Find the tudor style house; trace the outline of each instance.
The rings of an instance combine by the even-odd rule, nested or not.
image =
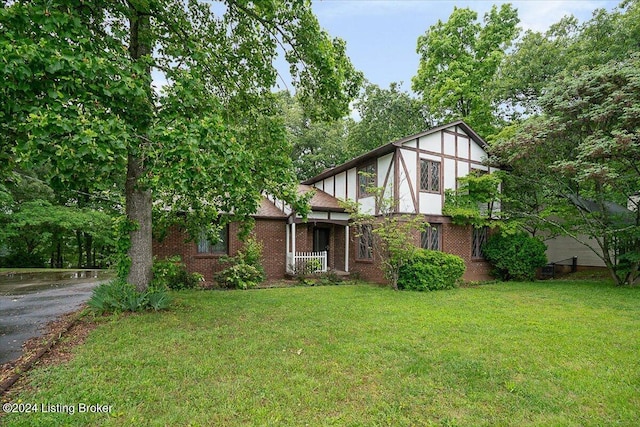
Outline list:
[[[487,143],[461,120],[389,143],[338,166],[327,170],[301,184],[298,190],[302,193],[313,192],[310,215],[304,219],[283,202],[266,195],[255,215],[255,237],[264,244],[264,264],[268,279],[282,279],[290,273],[333,270],[346,273],[356,273],[364,279],[381,282],[383,277],[367,233],[354,233],[350,226],[349,215],[341,206],[340,200],[354,200],[368,213],[376,214],[375,199],[366,189],[373,187],[383,187],[386,197],[393,198],[398,214],[421,215],[430,225],[427,231],[415,234],[415,244],[425,248],[439,250],[460,256],[466,263],[465,280],[480,280],[489,278],[489,265],[484,259],[480,249],[487,237],[487,230],[455,225],[443,212],[445,189],[456,189],[458,179],[472,173],[490,173],[494,171],[485,164]],[[236,237],[238,227],[233,223],[222,234],[220,243],[212,245],[205,241],[185,243],[185,235],[174,227],[164,241],[154,243],[154,255],[160,258],[173,255],[180,255],[190,271],[196,271],[204,275],[206,281],[212,281],[214,272],[222,268],[219,261],[220,255],[234,255],[243,245]]]

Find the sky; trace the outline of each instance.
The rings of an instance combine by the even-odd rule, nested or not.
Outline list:
[[[339,37],[346,41],[347,53],[355,67],[364,73],[366,80],[386,89],[391,82],[403,83],[403,89],[410,90],[412,77],[417,73],[419,58],[416,49],[417,39],[439,20],[446,21],[455,7],[461,8],[468,7],[477,12],[480,20],[493,4],[499,5],[508,2],[478,0],[470,1],[423,0],[314,0],[313,9],[322,27],[333,37]],[[522,1],[510,1],[518,11],[520,26],[523,30],[543,31],[566,15],[573,15],[581,22],[589,20],[594,10],[601,8],[612,10],[618,5],[620,1],[590,0],[526,0]]]

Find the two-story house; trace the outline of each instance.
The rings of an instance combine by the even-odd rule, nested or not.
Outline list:
[[[415,234],[415,244],[424,248],[440,250],[460,256],[466,263],[465,280],[480,280],[489,278],[489,266],[482,256],[481,247],[487,237],[487,230],[455,225],[443,213],[445,189],[456,189],[458,179],[474,171],[489,173],[494,170],[485,165],[487,143],[461,120],[389,143],[311,178],[300,185],[300,192],[313,191],[310,214],[304,219],[282,202],[266,196],[256,217],[255,236],[264,244],[264,265],[269,279],[280,279],[291,273],[312,269],[323,271],[329,269],[343,272],[354,273],[367,280],[384,281],[367,233],[356,233],[350,228],[349,215],[341,206],[340,199],[357,201],[363,210],[376,215],[375,199],[366,189],[373,187],[385,188],[385,197],[392,198],[398,214],[421,215],[430,225],[427,231]],[[214,270],[221,269],[218,260],[221,255],[234,255],[241,246],[235,235],[236,227],[232,224],[223,234],[221,243],[212,246],[204,242],[184,243],[185,237],[177,228],[171,231],[167,239],[154,245],[154,256],[181,255],[189,270],[201,272],[210,281]]]

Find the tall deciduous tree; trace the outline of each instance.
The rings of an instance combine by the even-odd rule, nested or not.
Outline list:
[[[426,113],[419,100],[401,90],[400,85],[396,83],[391,83],[388,89],[384,89],[370,83],[365,85],[359,96],[353,104],[359,116],[359,121],[353,123],[349,130],[348,142],[351,149],[357,154],[361,154],[397,139],[426,130],[431,127],[431,123],[426,119]]]
[[[421,58],[418,71],[412,82],[413,90],[421,95],[430,114],[436,122],[441,123],[459,119],[463,119],[481,134],[487,136],[495,133],[497,121],[497,104],[492,90],[495,75],[505,55],[506,51],[518,34],[518,20],[517,11],[509,4],[504,4],[498,9],[495,5],[484,17],[484,25],[477,22],[477,13],[467,8],[461,9],[455,8],[447,22],[439,21],[418,39],[417,51]]]
[[[272,65],[280,47],[284,49],[301,100],[314,116],[337,117],[347,113],[349,100],[356,94],[362,77],[346,58],[344,41],[330,38],[319,26],[308,1],[277,0],[266,2],[231,0],[220,2],[156,0],[107,1],[14,1],[1,10],[0,67],[0,130],[3,146],[10,146],[18,161],[25,163],[49,162],[52,172],[64,182],[91,173],[88,191],[124,187],[130,240],[128,281],[143,291],[151,281],[151,236],[152,204],[156,201],[163,216],[176,211],[188,212],[183,223],[192,231],[207,225],[211,235],[228,220],[245,219],[256,210],[263,190],[296,204],[296,184],[281,117],[276,113],[274,96],[270,92],[278,74]],[[159,92],[153,90],[152,71],[167,79]]]
[[[348,144],[347,138],[349,126],[352,121],[352,118],[342,118],[331,120],[324,120],[308,116],[298,99],[287,92],[279,92],[278,94],[286,126],[287,138],[292,147],[291,157],[299,180],[303,181],[320,173],[324,170],[342,163],[353,157],[354,152]]]
[[[546,200],[544,209],[530,213],[540,222],[546,223],[558,232],[572,237],[593,248],[595,253],[600,256],[617,283],[635,284],[640,276],[640,211],[634,197],[640,187],[640,55],[636,53],[627,59],[612,61],[577,74],[570,72],[563,73],[548,86],[540,101],[544,114],[528,121],[516,136],[495,145],[495,152],[515,168],[511,173],[526,176],[516,167],[533,161],[539,166],[534,179],[548,183]]]
[[[565,17],[553,25],[544,33],[529,31],[517,42],[512,53],[508,55],[500,68],[496,84],[497,96],[512,118],[540,113],[540,98],[549,84],[563,71],[574,72],[604,64],[612,60],[623,60],[640,50],[640,46],[637,42],[640,38],[640,0],[625,0],[617,7],[610,11],[602,9],[595,10],[591,19],[581,24],[573,16]]]

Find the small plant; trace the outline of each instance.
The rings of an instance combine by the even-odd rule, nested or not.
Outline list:
[[[536,269],[547,264],[546,247],[544,243],[538,239],[530,236],[522,232],[512,234],[501,233],[491,236],[483,248],[483,252],[488,261],[493,265],[493,274],[503,280],[527,281],[535,279]]]
[[[148,292],[147,297],[147,304],[148,308],[157,311],[168,309],[171,303],[171,299],[166,291],[159,290],[156,290]]]
[[[331,270],[320,274],[319,277],[318,285],[327,286],[338,285],[342,283],[343,280],[335,271]]]
[[[263,279],[262,275],[255,266],[242,263],[235,263],[215,275],[215,279],[221,287],[232,289],[243,289],[243,290],[255,288]]]
[[[313,258],[304,261],[299,269],[298,274],[304,275],[308,275],[313,274],[317,272],[322,269],[322,263],[319,259]]]
[[[192,289],[196,288],[202,282],[202,275],[195,273],[189,273],[186,268],[185,264],[181,262],[179,255],[162,260],[154,260],[153,267],[153,279],[152,288],[157,289],[169,289],[173,290]]]
[[[265,280],[266,275],[263,267],[261,263],[263,246],[253,235],[245,243],[243,249],[239,251],[235,257],[225,257],[221,258],[221,262],[230,266],[215,274],[214,278],[221,287],[232,289],[252,289]]]
[[[138,292],[133,285],[127,283],[119,278],[111,282],[99,285],[93,292],[91,297],[88,302],[89,309],[95,314],[126,312],[137,312],[149,309],[160,310],[168,308],[171,301],[167,291],[162,289],[154,289],[144,292]]]
[[[298,286],[303,286],[307,287],[310,286],[314,286],[316,285],[316,281],[310,278],[303,275],[298,275],[297,278]]]
[[[417,249],[412,256],[400,269],[399,274],[398,285],[399,289],[424,291],[427,290],[438,290],[454,288],[458,286],[458,282],[461,278],[465,270],[465,265],[463,260],[458,256],[438,251],[433,250]]]

